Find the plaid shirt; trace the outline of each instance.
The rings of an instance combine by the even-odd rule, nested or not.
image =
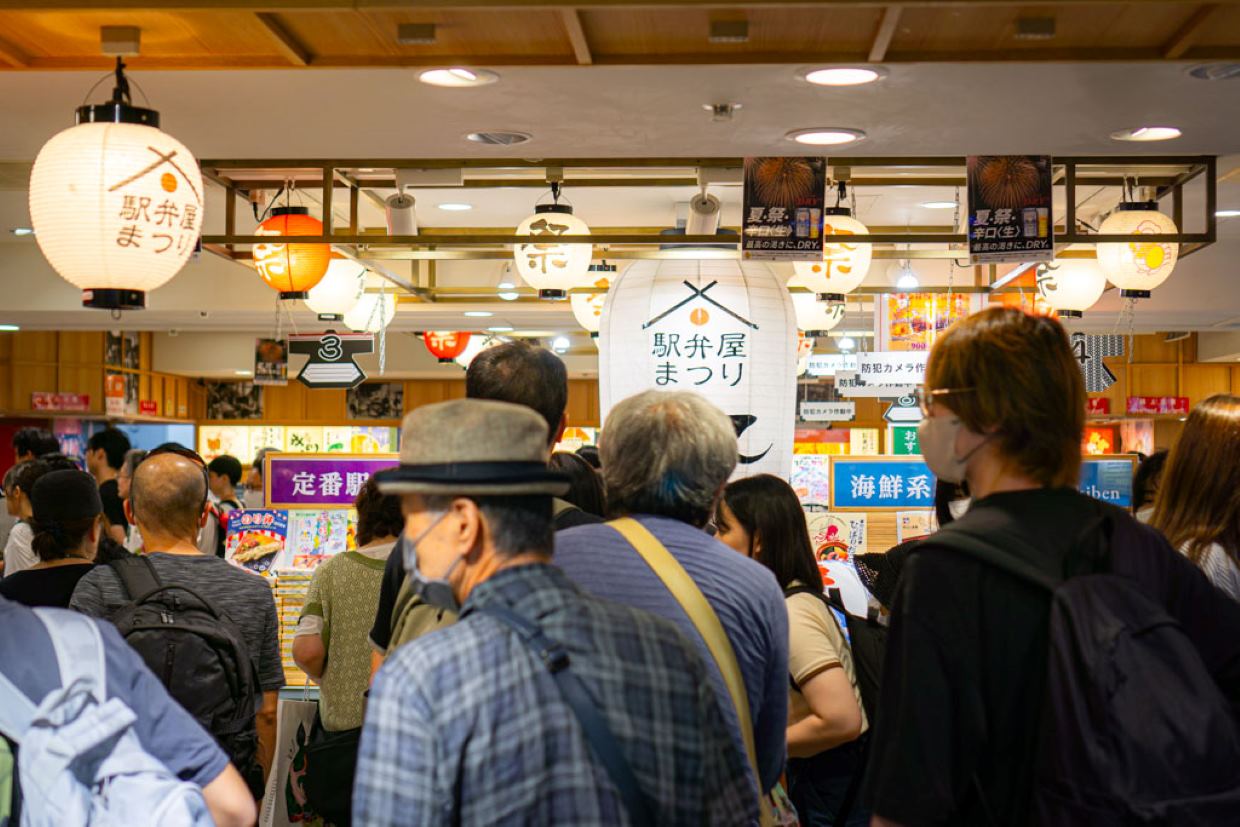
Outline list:
[[[458,623],[401,647],[389,658],[375,680],[367,710],[354,789],[354,822],[372,827],[384,825],[616,825],[629,823],[623,803],[604,768],[595,760],[579,724],[544,665],[508,627],[473,608],[502,603],[532,621],[569,651],[572,669],[591,691],[663,825],[734,825],[755,823],[758,802],[745,765],[723,720],[704,665],[694,646],[670,623],[642,611],[593,598],[577,588],[553,565],[532,564],[502,570],[472,591]]]

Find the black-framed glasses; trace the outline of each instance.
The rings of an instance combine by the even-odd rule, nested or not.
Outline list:
[[[204,488],[203,505],[205,506],[210,494],[209,480],[206,461],[196,451],[175,443],[165,443],[148,452],[138,463],[134,470],[152,458],[160,455],[171,454],[187,459],[198,465],[203,475]]]
[[[915,391],[915,396],[923,417],[928,417],[930,413],[930,406],[935,402],[949,396],[964,393],[973,392],[977,389],[973,387],[951,388],[928,390],[923,387],[918,387]]]

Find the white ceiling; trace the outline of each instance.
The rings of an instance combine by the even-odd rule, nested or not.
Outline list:
[[[163,116],[163,126],[201,158],[496,158],[678,157],[682,158],[811,152],[782,138],[789,130],[817,125],[862,128],[870,137],[855,147],[828,154],[836,164],[851,155],[961,155],[973,153],[1037,152],[1056,154],[1240,154],[1240,83],[1192,80],[1179,64],[897,64],[879,84],[847,89],[816,88],[797,79],[797,66],[504,67],[500,84],[474,89],[437,89],[418,83],[414,69],[138,72],[132,78]],[[247,268],[206,256],[150,297],[151,310],[127,315],[123,324],[148,329],[270,331],[274,322],[274,297]],[[1182,262],[1170,282],[1136,310],[1136,329],[1208,329],[1240,323],[1240,290],[1235,289],[1233,261],[1240,260],[1240,218],[1224,223],[1221,243]],[[81,72],[0,72],[0,162],[29,162],[49,135],[72,124],[73,111],[101,75]],[[110,327],[102,313],[80,309],[75,291],[48,268],[32,240],[0,235],[0,319],[35,327]],[[423,227],[514,226],[541,193],[535,188],[418,190],[418,215]],[[671,226],[693,188],[570,188],[567,192],[583,218],[593,226]],[[924,211],[918,203],[954,197],[951,189],[889,188],[859,193],[860,218],[870,224],[951,224],[951,211]],[[493,304],[487,323],[566,332],[576,327],[566,306]],[[397,329],[482,326],[459,315],[471,305],[402,307]],[[1120,144],[1107,138],[1112,131],[1144,124],[1172,124],[1184,130],[1182,139],[1162,144]],[[535,140],[515,150],[488,148],[462,140],[465,133],[483,128],[529,131]],[[502,280],[500,262],[441,266],[443,281],[490,285]],[[29,225],[24,191],[0,191],[0,228]],[[1114,329],[1122,309],[1113,290],[1087,320],[1093,328]],[[739,221],[740,188],[713,188],[724,201],[724,223]],[[703,103],[741,102],[732,122],[712,123]],[[1240,175],[1219,186],[1220,207],[1240,208]],[[473,203],[475,211],[444,213],[434,206],[448,200]],[[946,266],[926,263],[926,282],[945,281]],[[877,262],[868,284],[885,283],[885,268]],[[377,212],[367,210],[363,224],[381,223]],[[223,227],[217,209],[209,230]],[[315,324],[307,313],[297,324]]]

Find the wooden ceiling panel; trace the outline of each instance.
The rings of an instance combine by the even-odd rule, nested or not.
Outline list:
[[[278,56],[252,14],[244,11],[168,12],[143,10],[136,11],[0,11],[0,31],[7,40],[33,59],[96,58],[100,56],[100,30],[103,25],[138,26],[141,30],[141,53],[146,58],[205,58],[213,56]]]
[[[1184,3],[1099,3],[1086,5],[1056,5],[1034,10],[1003,6],[909,7],[904,10],[889,52],[897,60],[901,54],[930,54],[955,51],[964,60],[971,56],[1013,51],[1033,53],[1049,50],[1158,50],[1193,15],[1196,6]],[[1057,22],[1054,38],[1029,40],[1016,38],[1017,19],[1022,16],[1053,16]]]
[[[1230,46],[1234,48],[1236,44],[1240,44],[1240,6],[1234,5],[1216,7],[1196,35],[1194,41],[1195,45],[1202,47],[1221,47]]]
[[[290,33],[314,55],[315,63],[327,64],[339,61],[364,64],[370,59],[377,63],[419,62],[437,56],[511,56],[546,57],[552,62],[572,60],[573,51],[560,15],[554,11],[367,10],[360,12],[281,14],[280,18]],[[402,45],[397,42],[397,28],[400,23],[435,23],[436,43],[422,45]]]
[[[847,55],[849,59],[862,59],[869,49],[882,14],[881,8],[818,7],[768,8],[732,12],[693,8],[667,9],[583,9],[580,13],[592,51],[600,59],[645,56],[690,56],[727,62],[727,56],[769,55],[775,58],[785,55],[796,61],[807,55]],[[743,19],[749,22],[749,40],[744,43],[710,43],[708,37],[712,19]]]

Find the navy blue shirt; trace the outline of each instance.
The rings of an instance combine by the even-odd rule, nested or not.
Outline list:
[[[104,644],[107,696],[122,699],[137,714],[134,731],[145,750],[181,779],[205,787],[228,766],[228,758],[215,741],[166,691],[164,687],[110,623],[96,621]],[[52,642],[44,625],[31,609],[0,597],[0,628],[5,632],[0,638],[0,671],[37,705],[49,692],[60,686],[60,675]]]

